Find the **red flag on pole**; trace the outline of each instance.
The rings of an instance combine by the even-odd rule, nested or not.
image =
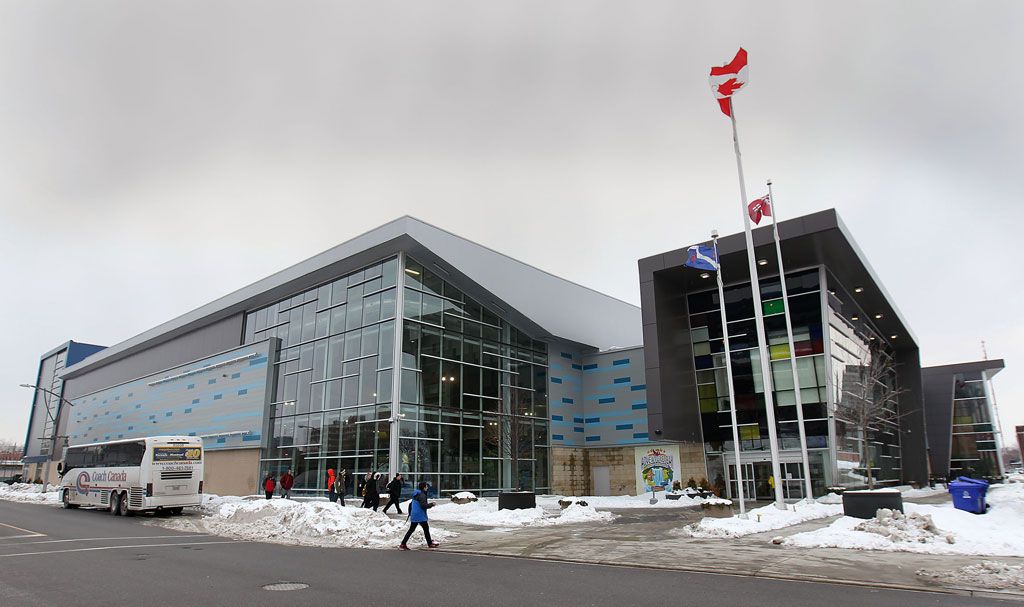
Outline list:
[[[772,217],[772,212],[770,200],[770,195],[765,196],[755,200],[748,204],[748,213],[751,219],[755,224],[759,224],[763,216]]]
[[[741,47],[733,60],[729,64],[719,67],[712,67],[710,73],[710,84],[713,92],[718,100],[722,112],[726,115],[732,117],[731,98],[733,93],[741,89],[747,82],[747,51]]]

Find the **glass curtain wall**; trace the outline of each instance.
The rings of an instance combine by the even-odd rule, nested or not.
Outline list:
[[[414,259],[405,258],[404,293],[398,468],[410,481],[426,480],[442,495],[465,489],[486,495],[517,487],[542,491],[549,490],[549,434],[547,380],[547,345],[519,330]],[[513,453],[518,454],[516,470],[512,467]]]
[[[349,471],[347,494],[354,495],[353,481],[369,471],[387,473],[388,465],[395,337],[398,258],[390,258],[246,315],[244,343],[277,337],[281,339],[275,371],[275,389],[270,414],[270,430],[264,439],[261,478],[269,472],[277,476],[292,468],[297,493],[325,493],[327,468]]]
[[[832,405],[837,408],[843,407],[848,401],[873,397],[875,391],[869,388],[866,393],[862,379],[871,375],[872,357],[877,353],[892,358],[893,352],[890,344],[869,325],[863,311],[853,303],[854,299],[830,274],[828,278],[829,290],[829,321],[832,382]],[[901,477],[901,450],[898,421],[889,422],[865,436],[864,431],[837,418],[835,422],[837,483],[848,486],[864,486],[867,481],[867,466],[871,465],[873,478],[877,484],[897,484]],[[894,386],[898,379],[894,365],[875,380]],[[898,402],[892,402],[891,407],[898,410]]]
[[[778,277],[762,278],[760,284],[766,336],[772,370],[778,434],[782,452],[795,451],[798,462],[800,446],[795,394],[791,366],[795,358],[799,380],[814,492],[823,492],[828,475],[823,472],[830,468],[826,367],[824,357],[819,271],[815,269],[787,273],[788,304],[793,328],[795,354],[789,351],[780,281]],[[724,342],[717,289],[688,294],[688,309],[705,448],[710,475],[724,475],[724,457],[731,457],[733,449]],[[728,285],[724,290],[741,450],[745,452],[769,451],[768,429],[751,284]],[[803,497],[800,482],[784,484],[790,498]],[[802,478],[799,470],[792,478]]]
[[[950,469],[950,477],[976,475],[987,477],[999,476],[998,455],[990,406],[985,392],[984,377],[980,371],[975,373],[957,374],[954,378],[953,418]]]

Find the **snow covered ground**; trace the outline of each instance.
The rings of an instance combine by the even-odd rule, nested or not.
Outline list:
[[[9,486],[0,482],[0,500],[34,503],[39,503],[53,505],[60,505],[61,501],[59,492],[57,487],[52,485],[47,486],[45,491],[43,485],[37,484],[15,483]]]
[[[784,545],[799,547],[826,547],[939,554],[1006,556],[1024,556],[1024,484],[1007,484],[989,489],[987,500],[991,507],[987,513],[979,515],[957,510],[949,503],[936,505],[904,503],[906,517],[883,517],[884,520],[874,519],[867,526],[862,519],[843,517],[821,529],[793,535],[784,539]],[[930,518],[934,530],[928,530],[923,522],[926,516]]]
[[[497,500],[480,497],[479,501],[467,504],[441,503],[430,509],[428,513],[431,520],[455,522],[471,525],[500,528],[504,530],[514,528],[548,526],[587,522],[611,521],[615,516],[609,512],[599,512],[591,505],[585,506],[574,504],[563,510],[557,509],[546,508],[540,505],[540,498],[536,509],[498,510]]]
[[[154,524],[178,530],[201,532],[244,540],[312,546],[337,547],[393,548],[399,544],[409,526],[405,518],[393,519],[382,513],[366,509],[347,507],[322,501],[303,501],[206,495],[202,506],[197,509],[200,516],[152,519]],[[435,541],[454,536],[451,532],[431,526],[431,535]],[[424,542],[421,532],[416,532],[410,543],[415,545]]]
[[[537,507],[552,508],[559,508],[558,501],[568,499],[585,502],[591,507],[601,510],[615,509],[658,508],[684,508],[699,507],[704,500],[700,498],[690,498],[684,496],[677,500],[666,499],[663,494],[659,494],[657,504],[650,504],[650,494],[635,496],[631,495],[613,496],[594,496],[570,497],[555,495],[537,496]]]
[[[966,566],[953,570],[918,570],[916,575],[932,578],[940,581],[947,585],[987,589],[1024,591],[1024,566],[1013,565],[997,561],[982,561],[981,563]]]
[[[747,512],[747,519],[736,516],[728,518],[715,518],[705,517],[700,521],[683,527],[678,533],[684,537],[707,538],[734,538],[783,528],[809,521],[838,515],[842,513],[842,506],[812,502],[800,502],[795,504],[788,504],[786,510],[781,510],[772,505],[765,506]]]

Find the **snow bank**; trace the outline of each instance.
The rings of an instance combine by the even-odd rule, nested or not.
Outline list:
[[[483,499],[468,504],[440,503],[428,511],[430,520],[456,522],[470,525],[501,528],[513,528],[547,526],[588,522],[611,521],[615,516],[608,512],[598,512],[592,505],[585,506],[574,504],[556,513],[551,512],[540,506],[530,509],[498,510],[497,501]]]
[[[931,487],[926,487],[915,489],[909,486],[900,486],[899,488],[901,492],[903,499],[915,499],[929,497],[937,495],[948,495],[948,490],[941,487],[929,488]]]
[[[783,528],[809,521],[838,515],[842,513],[842,506],[805,501],[788,505],[786,510],[781,510],[772,505],[766,506],[749,511],[746,519],[735,516],[728,518],[717,518],[705,517],[701,521],[683,527],[678,533],[684,537],[707,538],[724,538],[739,537]]]
[[[904,503],[907,519],[929,516],[933,527],[940,531],[934,540],[921,541],[922,535],[898,533],[899,523],[884,523],[864,526],[865,521],[850,517],[843,517],[824,528],[791,536],[783,540],[786,545],[805,548],[820,547],[909,552],[932,554],[985,555],[992,556],[1024,556],[1024,485],[1015,484],[991,487],[987,498],[991,508],[986,514],[977,515],[955,509],[951,504],[935,505]],[[886,527],[894,531],[887,535],[883,532]]]
[[[946,585],[1003,590],[1024,590],[1024,566],[1014,565],[996,561],[984,561],[978,564],[970,565],[953,570],[917,570],[917,575],[939,580]]]
[[[657,504],[650,504],[650,494],[643,495],[599,496],[568,497],[558,495],[550,496],[538,496],[537,501],[538,506],[548,508],[557,508],[559,500],[585,501],[591,507],[602,510],[615,509],[658,508],[678,508],[699,507],[704,500],[700,498],[691,498],[684,496],[677,500],[667,499],[663,494],[659,494]]]
[[[53,505],[60,505],[61,501],[59,487],[52,485],[44,486],[40,484],[15,483],[9,486],[4,483],[0,483],[0,500],[28,503],[39,503]]]
[[[199,508],[200,518],[156,519],[160,525],[173,528],[194,530],[237,539],[312,546],[341,547],[391,548],[399,544],[408,526],[405,519],[392,519],[380,512],[318,501],[306,502],[284,499],[271,500],[207,495]],[[455,535],[442,529],[431,528],[432,539],[442,539]]]
[[[462,491],[464,492],[459,492],[452,495],[453,498],[462,499],[476,500],[477,496],[474,493],[466,491]]]

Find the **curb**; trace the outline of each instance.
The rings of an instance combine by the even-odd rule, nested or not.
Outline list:
[[[1024,593],[998,590],[986,590],[958,587],[936,587],[932,588],[899,584],[842,579],[810,575],[789,575],[759,572],[743,573],[732,570],[708,567],[686,567],[646,564],[636,564],[605,561],[593,561],[578,559],[554,557],[536,557],[448,548],[437,548],[435,552],[505,558],[612,567],[684,572],[737,577],[747,577],[809,583],[820,583],[926,593],[1015,600],[1024,602]]]

